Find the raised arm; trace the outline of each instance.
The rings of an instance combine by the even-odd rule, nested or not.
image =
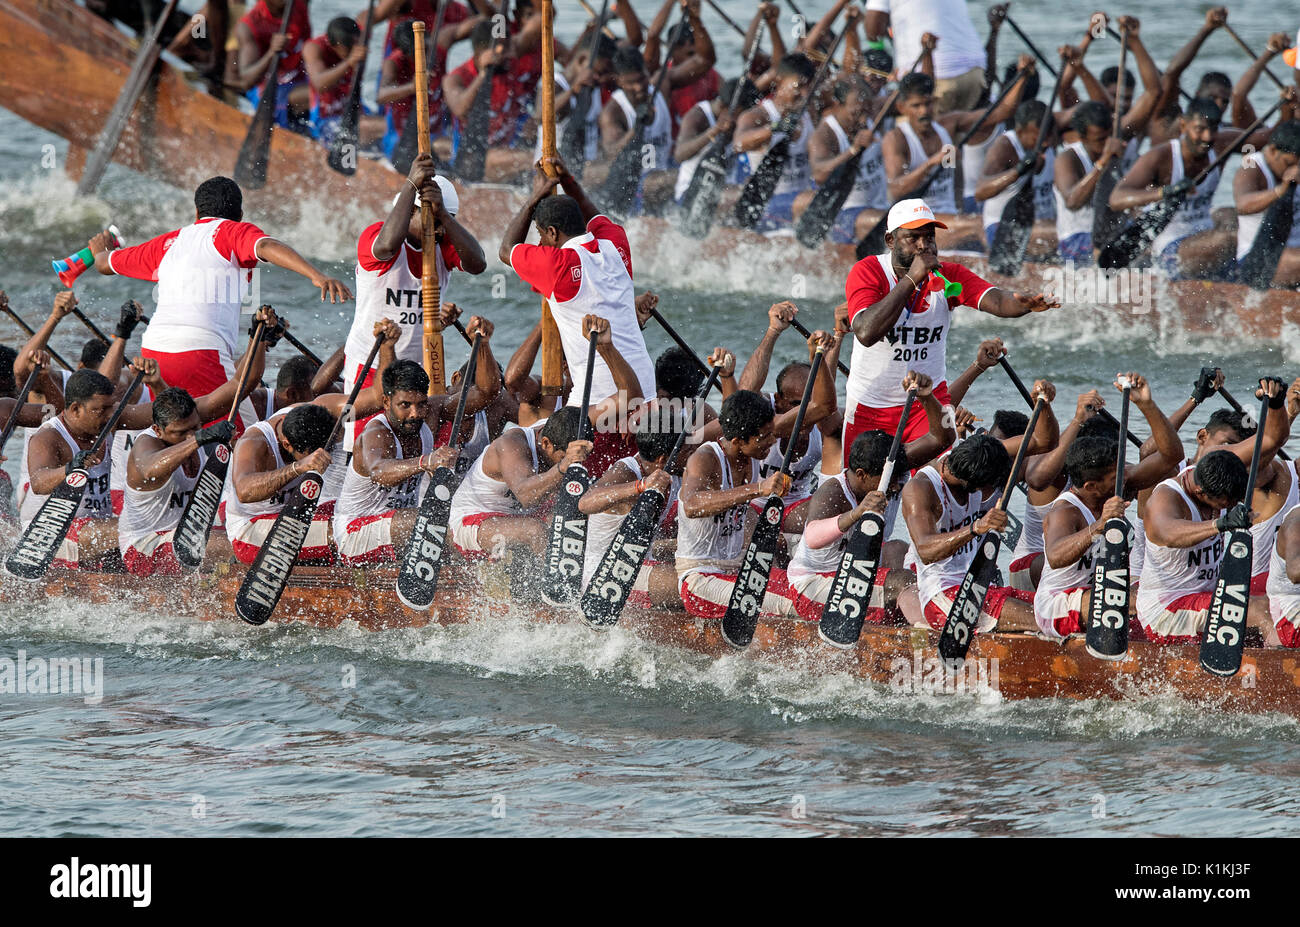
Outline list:
[[[750,356],[737,381],[738,388],[757,392],[761,392],[768,376],[771,357],[776,343],[781,333],[788,328],[798,311],[797,307],[790,301],[782,301],[771,306],[768,311],[769,324],[758,345]]]

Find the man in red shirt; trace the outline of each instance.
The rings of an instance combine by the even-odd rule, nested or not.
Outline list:
[[[846,388],[846,409],[843,447],[850,447],[856,435],[875,428],[891,433],[897,428],[905,398],[900,385],[908,372],[924,373],[935,383],[934,394],[945,407],[951,404],[946,382],[946,343],[954,306],[966,306],[1003,318],[1013,318],[1061,306],[1059,301],[1040,294],[1026,296],[995,287],[956,263],[939,262],[934,229],[943,227],[924,200],[912,199],[897,202],[888,213],[885,240],[890,251],[858,261],[847,276],[845,314],[837,323],[842,330],[850,330],[855,338]],[[915,441],[929,430],[925,412],[920,403],[913,405],[903,440]],[[946,296],[944,279],[961,289]]]
[[[366,57],[366,49],[361,40],[361,31],[355,21],[343,15],[330,21],[325,34],[310,39],[303,47],[303,58],[311,93],[311,119],[314,136],[327,146],[331,145],[339,129],[357,70]],[[368,115],[363,112],[360,119],[360,143],[364,148],[383,135],[385,127],[383,117]]]
[[[238,47],[237,85],[256,106],[268,71],[277,52],[284,51],[276,72],[276,124],[290,128],[290,118],[305,126],[310,104],[310,95],[302,52],[304,45],[312,36],[307,0],[295,0],[288,27],[283,35],[279,34],[287,0],[260,0],[235,24]]]
[[[252,279],[252,269],[260,262],[269,262],[307,277],[332,303],[352,298],[345,284],[322,273],[290,246],[271,237],[254,224],[242,221],[242,191],[232,179],[214,176],[195,190],[195,223],[140,244],[109,251],[115,239],[106,231],[89,240],[98,272],[157,282],[158,301],[149,326],[141,340],[142,354],[157,361],[162,378],[170,385],[184,388],[194,398],[202,397],[230,379],[236,370],[233,359],[242,353],[241,306]],[[235,419],[239,432],[258,417],[241,414]]]

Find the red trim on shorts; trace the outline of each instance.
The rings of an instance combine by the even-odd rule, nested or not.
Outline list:
[[[1282,646],[1288,648],[1295,648],[1300,647],[1300,629],[1289,620],[1283,619],[1276,624],[1276,629]]]
[[[339,556],[340,560],[347,566],[361,566],[396,561],[396,554],[392,544],[386,544],[375,548],[360,556],[351,556],[343,554],[340,547]],[[389,510],[383,513],[358,517],[348,522],[344,530],[349,535],[366,526],[386,518],[391,519],[396,510]]]
[[[1130,639],[1161,645],[1171,645],[1200,642],[1201,634],[1187,635],[1164,636],[1154,633],[1144,626],[1137,619],[1131,623]],[[1170,612],[1184,610],[1206,611],[1207,615],[1213,599],[1213,591],[1203,591],[1182,596],[1169,603],[1164,610]]]
[[[515,517],[507,513],[489,513],[475,513],[467,516],[461,520],[461,525],[465,527],[473,527],[480,526],[486,521],[494,518]],[[490,559],[490,552],[485,550],[466,550],[455,542],[453,533],[453,543],[461,555],[468,560],[485,560]]]
[[[1053,629],[1063,637],[1085,631],[1081,611],[1074,609],[1069,609],[1066,616],[1053,618]],[[1079,589],[1090,589],[1090,586],[1080,586],[1062,590],[1056,594],[1067,595],[1073,593]]]
[[[328,545],[312,547],[302,546],[295,562],[299,563],[316,560],[334,560],[332,548]],[[251,566],[260,550],[260,545],[255,545],[231,539],[233,549],[239,561]],[[332,518],[335,499],[318,506],[313,516],[312,522],[324,521],[328,523]],[[254,516],[248,520],[252,523],[268,520],[276,520],[278,513],[267,514]]]
[[[128,547],[123,557],[123,562],[128,573],[138,577],[159,576],[183,576],[183,571],[174,553],[172,542],[164,542],[156,547],[152,555],[147,557],[133,547]]]
[[[1253,575],[1250,584],[1249,595],[1256,597],[1267,597],[1266,587],[1268,576],[1268,571],[1259,574]]]
[[[989,586],[981,612],[997,620],[1007,599],[1014,598],[1032,605],[1034,601],[1034,593],[1003,586]],[[925,603],[924,614],[931,627],[941,631],[947,622],[947,615],[938,605],[934,599]],[[944,589],[943,594],[952,601],[960,588],[960,584]]]
[[[846,459],[854,438],[867,431],[879,429],[891,435],[896,431],[902,413],[903,405],[881,408],[873,408],[859,403],[850,413],[845,415],[843,437],[843,446]],[[913,404],[903,438],[904,444],[916,440],[928,433],[929,425],[923,405],[919,402]],[[952,405],[946,380],[934,387],[933,393],[941,406]]]
[[[717,604],[694,595],[687,591],[684,576],[679,582],[679,591],[687,611],[692,616],[707,619],[721,619],[726,614],[727,603]],[[795,593],[789,584],[785,569],[773,567],[771,571],[766,592],[793,600]],[[700,571],[696,571],[700,575],[712,576],[727,580],[734,585],[738,574],[728,574]],[[771,613],[760,610],[760,617],[779,617]]]
[[[115,516],[121,516],[124,503],[124,490],[110,490],[112,510]]]
[[[1009,565],[1009,573],[1015,573],[1024,572],[1030,570],[1035,559],[1044,557],[1043,552],[1035,552],[1012,561]]]

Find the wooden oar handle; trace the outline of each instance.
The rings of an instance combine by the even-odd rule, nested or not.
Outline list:
[[[650,314],[681,349],[691,356],[702,370],[708,372],[710,368],[691,348],[665,319],[656,308],[651,308]]]
[[[237,413],[246,384],[251,371],[253,356],[264,335],[266,327],[266,320],[259,320],[250,338],[249,345],[245,360],[230,411],[226,418],[227,423],[232,423]]]

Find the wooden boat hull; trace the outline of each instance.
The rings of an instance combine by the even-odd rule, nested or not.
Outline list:
[[[1300,652],[1247,649],[1240,674],[1228,680],[1213,676],[1199,669],[1197,647],[1132,643],[1126,660],[1105,662],[1087,655],[1081,635],[1059,644],[1026,634],[989,634],[976,637],[966,674],[956,679],[945,675],[936,660],[937,633],[919,629],[866,626],[857,647],[845,652],[821,642],[812,623],[789,619],[763,619],[752,643],[743,653],[746,659],[778,664],[811,675],[846,674],[906,692],[941,694],[974,689],[981,683],[1005,699],[1128,699],[1174,694],[1204,708],[1236,712],[1279,712],[1300,718]],[[300,622],[328,630],[349,621],[369,632],[514,618],[546,623],[582,621],[579,615],[544,607],[529,607],[494,595],[476,567],[457,561],[444,568],[436,601],[430,612],[411,612],[396,600],[393,569],[300,568],[295,570],[272,622]],[[215,571],[174,579],[52,571],[41,586],[49,599],[71,598],[119,609],[128,608],[190,619],[238,621],[232,606],[243,572],[224,563]],[[734,653],[722,639],[719,621],[697,619],[678,611],[626,609],[620,625],[644,640],[713,657]],[[33,586],[11,580],[0,586],[0,602],[30,601]]]

